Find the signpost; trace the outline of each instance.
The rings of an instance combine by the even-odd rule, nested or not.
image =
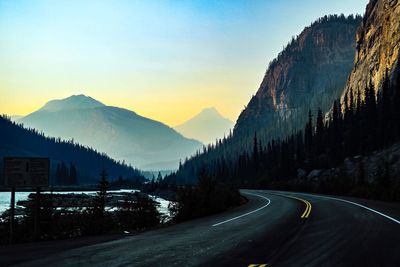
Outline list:
[[[13,243],[13,239],[15,210],[15,188],[36,188],[35,227],[35,237],[38,237],[39,225],[39,196],[41,187],[48,187],[49,183],[49,176],[50,162],[49,158],[25,157],[4,157],[4,170],[5,186],[11,188],[11,196],[10,219],[10,243]]]

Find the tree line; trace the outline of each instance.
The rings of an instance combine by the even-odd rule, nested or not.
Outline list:
[[[71,161],[68,168],[68,166],[63,160],[61,163],[57,163],[56,171],[55,176],[56,184],[61,185],[77,185],[78,183],[77,174],[77,170],[75,166]]]
[[[56,174],[57,164],[61,162],[71,162],[78,173],[77,179],[79,184],[95,184],[97,181],[97,175],[102,167],[108,170],[113,177],[117,177],[121,176],[127,179],[139,180],[144,181],[145,179],[139,170],[123,162],[114,160],[107,155],[89,147],[76,143],[72,140],[63,140],[60,138],[48,137],[35,129],[30,129],[24,128],[22,124],[18,124],[11,121],[10,117],[3,115],[0,118],[0,148],[0,158],[7,156],[16,156],[33,155],[45,157],[49,157],[51,161],[51,178],[55,183],[59,180],[61,173]],[[70,183],[69,181],[64,181],[61,176],[61,184]],[[0,168],[2,168],[3,161],[1,159],[0,164]],[[1,179],[2,172],[0,172]]]
[[[158,210],[159,203],[154,200],[148,195],[138,192],[124,193],[123,199],[117,199],[113,201],[113,196],[108,192],[111,187],[108,177],[107,171],[103,169],[100,174],[100,178],[98,182],[98,190],[94,196],[82,194],[56,194],[50,193],[30,194],[27,200],[18,204],[24,206],[21,214],[14,222],[14,243],[22,243],[32,241],[66,239],[84,236],[108,233],[123,233],[140,232],[157,226],[163,223],[163,216]],[[9,240],[10,221],[9,220],[9,210],[0,215],[0,245],[8,244]],[[69,169],[64,163],[60,163],[60,174],[63,169]],[[39,222],[36,228],[35,221]]]
[[[389,163],[383,162],[379,165],[376,180],[372,182],[366,180],[365,168],[361,159],[358,168],[358,172],[356,181],[351,180],[342,168],[336,178],[321,182],[311,187],[309,182],[296,180],[299,171],[309,172],[316,169],[323,169],[336,168],[348,157],[369,155],[374,151],[387,148],[400,140],[400,74],[391,81],[387,73],[379,88],[370,82],[361,90],[354,92],[350,91],[344,96],[343,101],[337,100],[333,103],[329,118],[325,119],[321,110],[308,112],[308,119],[304,128],[286,137],[267,140],[258,137],[260,133],[254,133],[251,149],[244,150],[235,157],[228,157],[220,151],[226,143],[231,142],[232,136],[218,142],[193,158],[184,162],[177,172],[165,178],[172,183],[184,181],[186,176],[195,176],[203,166],[209,172],[216,175],[218,181],[235,184],[241,187],[261,187],[315,191],[322,191],[328,193],[349,194],[355,190],[374,191],[362,195],[376,198],[391,199],[400,199],[400,182],[390,177]],[[213,160],[209,160],[208,154],[213,154]]]

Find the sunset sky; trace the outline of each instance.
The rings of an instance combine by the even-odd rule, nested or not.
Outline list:
[[[326,14],[342,13],[347,14],[356,13],[363,14],[368,0],[321,0],[299,1],[294,0],[274,1],[270,0],[174,1],[37,1],[0,0],[0,114],[25,115],[36,110],[49,100],[62,98],[81,93],[88,95],[106,104],[130,109],[142,115],[174,126],[188,119],[205,107],[215,107],[228,118],[234,120],[258,88],[268,64],[291,38],[316,19]]]

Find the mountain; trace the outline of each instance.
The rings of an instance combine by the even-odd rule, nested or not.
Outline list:
[[[355,100],[359,91],[362,99],[365,97],[364,90],[366,84],[372,83],[376,91],[380,90],[383,78],[387,74],[392,82],[400,72],[399,60],[400,56],[399,52],[400,48],[400,1],[390,0],[372,0],[367,6],[364,18],[361,25],[357,31],[356,38],[356,53],[354,62],[354,66],[351,72],[345,88],[342,94],[342,103],[346,95],[349,100],[351,93]]]
[[[151,168],[173,169],[178,167],[179,160],[189,156],[202,147],[201,142],[185,138],[174,130],[162,123],[141,116],[129,110],[105,105],[94,99],[83,95],[75,95],[65,99],[49,101],[40,109],[19,120],[24,125],[42,131],[47,135],[74,141],[94,148],[99,151],[105,152],[113,158],[124,161],[138,167],[146,169]]]
[[[22,118],[24,116],[18,115],[11,115],[10,118],[12,121],[16,121]]]
[[[17,124],[6,117],[0,116],[0,159],[7,156],[20,157],[20,156],[35,157],[49,157],[51,166],[50,169],[50,178],[53,185],[54,179],[57,164],[61,162],[68,164],[72,163],[77,167],[78,181],[81,184],[96,184],[99,179],[100,171],[104,168],[106,169],[110,179],[116,179],[120,176],[126,178],[143,180],[144,178],[138,170],[115,161],[104,154],[78,144],[70,142],[64,142],[57,138],[52,138],[46,137],[33,129],[28,130]],[[0,160],[0,169],[2,169],[3,160]],[[5,179],[0,179],[1,183]]]
[[[185,122],[181,124],[174,127],[174,129],[186,137],[195,139],[207,144],[211,143],[228,135],[229,131],[234,127],[234,123],[228,119],[223,117],[214,107],[206,108],[192,118]]]
[[[88,96],[86,96],[82,94],[78,95],[73,95],[69,97],[64,99],[60,99],[52,100],[46,103],[46,104],[39,110],[52,112],[68,110],[85,109],[95,108],[99,107],[103,107],[106,106],[102,103]]]
[[[359,196],[398,200],[398,190],[400,183],[397,173],[398,165],[398,149],[400,142],[400,81],[399,53],[400,45],[400,0],[371,0],[367,7],[362,23],[360,17],[331,16],[322,18],[303,31],[270,65],[260,88],[240,116],[234,130],[233,136],[207,149],[184,163],[179,171],[168,176],[168,180],[178,183],[194,183],[193,179],[201,168],[205,168],[223,182],[228,181],[246,187],[266,187],[298,191],[310,190],[333,194],[359,194]],[[337,89],[329,91],[331,81],[336,79],[338,83]],[[342,110],[336,100],[340,95]],[[316,116],[315,107],[322,107]],[[311,114],[307,117],[307,110],[311,106]],[[351,31],[355,37],[352,44]],[[324,95],[318,95],[323,88]],[[303,120],[303,125],[295,126]],[[307,43],[312,46],[306,50]],[[286,137],[270,140],[274,137]],[[329,116],[322,115],[327,111]]]
[[[324,112],[328,111],[334,100],[340,97],[352,68],[356,49],[355,35],[357,28],[361,22],[361,17],[350,17],[332,15],[321,18],[307,27],[295,38],[285,48],[270,64],[258,90],[240,115],[234,129],[234,136],[242,137],[247,135],[253,136],[255,131],[263,133],[265,140],[274,137],[285,136],[303,127],[306,121],[308,111],[311,110],[315,116],[319,107]]]
[[[254,148],[254,141],[260,141],[257,146],[263,150],[269,146],[267,142],[276,137],[283,137],[304,129],[309,109],[315,116],[319,107],[323,112],[327,112],[332,106],[333,101],[341,96],[348,77],[352,69],[356,48],[355,35],[362,18],[358,16],[331,15],[320,18],[302,31],[297,37],[292,39],[282,52],[270,63],[259,88],[246,107],[241,113],[235,125],[233,132],[226,140],[211,147],[187,161],[177,173],[168,177],[172,182],[183,183],[194,183],[199,170],[205,166],[212,172],[225,173],[225,169],[234,169],[240,167],[224,165],[220,162],[234,162],[239,158],[248,160]]]

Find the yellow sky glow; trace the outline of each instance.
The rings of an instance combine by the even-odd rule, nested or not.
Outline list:
[[[346,13],[363,13],[367,0],[344,0],[330,1],[306,0],[298,4],[294,0],[272,1],[233,1],[229,0],[213,1],[202,0],[184,1],[155,0],[147,1],[136,0],[94,1],[52,1],[48,0],[28,1],[0,1],[0,114],[26,115],[38,109],[50,100],[65,98],[74,94],[86,94],[106,104],[126,108],[146,117],[174,126],[183,122],[207,107],[215,107],[225,116],[234,121],[258,88],[268,63],[277,55],[292,37],[300,33],[303,28],[319,17],[329,14]]]

